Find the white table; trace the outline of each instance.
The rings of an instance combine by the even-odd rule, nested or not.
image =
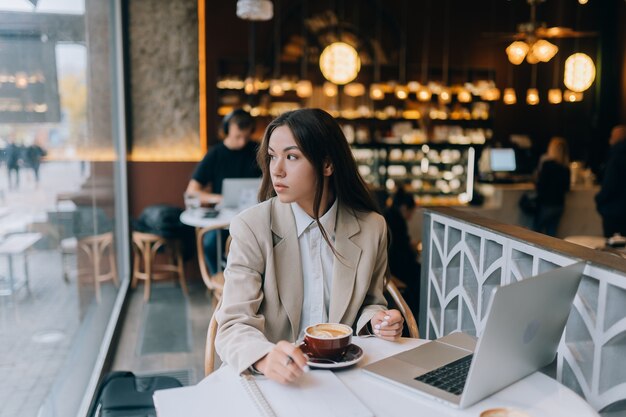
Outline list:
[[[40,233],[22,233],[20,234],[11,235],[4,240],[0,242],[0,256],[5,256],[8,261],[8,271],[7,284],[5,288],[0,289],[0,296],[12,295],[23,286],[26,286],[27,290],[30,291],[28,284],[28,274],[27,251],[37,242],[43,237]],[[13,257],[23,253],[24,269],[24,280],[20,282],[16,281],[14,273]]]
[[[584,417],[599,416],[589,404],[571,390],[545,375],[537,372],[468,408],[463,410],[455,409],[422,396],[412,391],[395,385],[367,374],[360,369],[364,365],[419,345],[427,341],[419,339],[403,339],[398,342],[389,342],[375,338],[360,338],[354,338],[354,342],[363,348],[366,356],[354,367],[335,372],[339,378],[361,401],[376,417],[404,417],[413,416],[428,417],[432,416],[479,417],[480,413],[488,409],[504,407],[523,411],[532,417]],[[158,417],[175,417],[183,415],[191,416],[211,414],[211,403],[202,403],[203,393],[211,390],[211,374],[197,385],[201,395],[196,395],[190,402],[189,391],[182,390],[166,397],[166,403],[157,404]],[[234,385],[232,394],[222,400],[227,404],[236,401],[240,393]],[[175,410],[172,414],[167,410]]]
[[[222,249],[221,230],[228,228],[232,219],[238,214],[239,210],[229,209],[221,209],[216,217],[213,218],[203,217],[207,210],[201,208],[199,209],[189,209],[181,213],[180,220],[183,224],[195,227],[198,229],[208,229],[217,231],[217,265],[218,271],[221,271],[222,267],[220,260],[221,259]]]

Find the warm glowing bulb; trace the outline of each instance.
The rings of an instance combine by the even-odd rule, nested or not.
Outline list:
[[[323,91],[325,95],[329,97],[333,97],[337,95],[338,90],[336,85],[330,82],[325,82],[323,86]]]
[[[296,93],[298,97],[302,98],[306,98],[311,97],[311,96],[313,92],[313,87],[311,81],[305,80],[300,80],[296,85]]]
[[[458,91],[457,96],[457,98],[459,102],[463,103],[467,103],[472,101],[472,96],[468,89],[462,88]]]
[[[426,101],[430,101],[432,97],[432,93],[428,87],[424,86],[423,86],[419,88],[417,92],[417,96],[418,100],[425,102]]]
[[[581,101],[583,97],[583,93],[581,92],[577,92],[569,90],[565,90],[564,94],[563,95],[564,101],[569,102],[579,102]]]
[[[516,103],[517,102],[515,90],[512,88],[507,88],[504,90],[503,97],[503,102],[508,105],[511,105]]]
[[[328,80],[336,84],[343,85],[348,83],[356,78],[360,69],[361,62],[358,53],[352,46],[342,42],[334,42],[324,49],[320,56],[319,63],[322,74]]]
[[[370,98],[374,100],[382,100],[384,97],[384,92],[381,85],[379,84],[372,84],[370,87]]]
[[[440,92],[439,96],[439,100],[440,102],[445,104],[450,102],[451,101],[451,97],[450,90],[446,88],[443,88]]]
[[[280,80],[274,79],[270,81],[270,85],[269,92],[271,96],[276,96],[276,97],[285,95],[284,94],[284,89],[282,84]]]
[[[558,47],[544,39],[541,39],[534,43],[529,54],[529,58],[532,56],[542,62],[547,62],[554,57],[558,51]]]
[[[527,91],[527,96],[526,98],[527,104],[532,105],[536,105],[540,102],[539,97],[538,90],[535,88],[529,88]]]
[[[530,48],[528,44],[522,41],[515,41],[506,48],[506,52],[509,60],[512,64],[516,65],[520,65],[523,61]]]
[[[550,89],[548,92],[548,99],[549,103],[554,104],[558,104],[562,102],[563,98],[562,92],[560,89],[556,88],[554,89]]]
[[[253,77],[247,77],[244,82],[244,90],[247,95],[255,94],[259,91],[258,90],[257,86]]]
[[[344,88],[344,93],[349,96],[353,97],[357,97],[361,96],[365,94],[365,87],[363,84],[359,83],[349,83],[351,84],[347,84]]]
[[[409,91],[408,87],[400,85],[395,86],[395,94],[398,99],[403,100],[407,99]]]
[[[588,0],[578,0],[579,4],[584,5],[588,3]]]
[[[576,53],[568,57],[565,62],[564,79],[564,85],[574,92],[582,92],[589,88],[594,81],[596,73],[595,66],[592,59],[588,55],[581,53]]]

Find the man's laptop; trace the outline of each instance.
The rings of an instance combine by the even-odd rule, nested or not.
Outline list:
[[[473,337],[463,333],[455,333],[368,365],[364,369],[369,373],[460,408],[467,407],[543,367],[553,361],[582,275],[585,264],[581,262],[566,267],[558,268],[537,276],[494,289],[488,309],[483,333],[478,341]]]
[[[258,202],[258,193],[261,182],[261,178],[225,178],[222,183],[222,202],[220,203],[218,208],[224,209],[235,209],[240,210],[252,206]]]

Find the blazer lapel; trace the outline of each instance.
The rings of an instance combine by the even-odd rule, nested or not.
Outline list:
[[[275,240],[279,240],[274,247],[274,263],[276,270],[276,277],[280,302],[284,307],[290,322],[294,340],[298,336],[303,300],[303,280],[301,263],[294,216],[289,205],[281,203],[275,198],[272,203],[271,229]]]
[[[335,234],[335,247],[339,255],[334,261],[330,308],[329,306],[329,322],[340,322],[349,306],[350,306],[356,278],[357,267],[363,250],[350,239],[360,231],[360,227],[355,216],[342,206],[340,204],[338,212]]]

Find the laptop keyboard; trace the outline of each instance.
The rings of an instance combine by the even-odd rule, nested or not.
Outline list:
[[[473,355],[469,355],[460,359],[433,370],[427,373],[414,378],[416,380],[427,384],[456,395],[460,395],[464,388]]]

